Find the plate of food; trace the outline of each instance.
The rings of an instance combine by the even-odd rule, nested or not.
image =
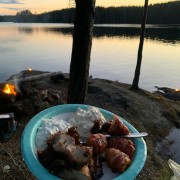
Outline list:
[[[130,133],[138,133],[138,131],[129,123],[121,117],[106,110],[94,106],[75,104],[66,104],[62,105],[54,106],[43,111],[34,116],[29,122],[25,128],[22,137],[21,144],[22,154],[25,162],[28,168],[37,179],[41,180],[45,180],[49,179],[53,180],[64,179],[70,180],[71,179],[94,179],[107,180],[111,179],[120,180],[128,179],[130,180],[134,179],[142,169],[146,160],[147,152],[146,144],[143,138],[123,138],[118,136],[122,135],[126,135]],[[85,137],[86,141],[82,142],[80,137]],[[112,135],[113,137],[106,138],[108,137],[105,135]]]

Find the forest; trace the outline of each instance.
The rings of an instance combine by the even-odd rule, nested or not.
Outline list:
[[[95,24],[140,24],[142,20],[143,7],[139,6],[123,6],[121,7],[110,7],[106,8],[102,7],[96,7],[95,12]],[[48,12],[40,14],[34,14],[29,10],[24,10],[17,13],[16,15],[12,16],[0,16],[0,22],[22,22],[45,23],[73,23],[74,18],[75,14],[75,9],[73,8],[68,8],[70,9],[65,9]],[[180,24],[180,1],[173,1],[175,2],[171,2],[163,3],[159,4],[149,5],[148,10],[147,24]]]

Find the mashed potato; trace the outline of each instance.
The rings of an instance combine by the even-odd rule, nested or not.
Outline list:
[[[36,145],[37,151],[42,151],[46,149],[47,148],[47,144],[46,142],[51,136],[60,131],[63,132],[67,132],[68,128],[72,127],[73,126],[77,127],[77,130],[80,136],[87,137],[89,134],[90,136],[90,131],[93,126],[95,121],[100,119],[100,123],[101,125],[106,122],[105,118],[104,117],[100,112],[98,108],[90,106],[87,110],[84,110],[80,108],[79,107],[75,113],[74,117],[71,118],[66,121],[65,121],[62,119],[53,118],[49,119],[45,119],[43,120],[41,125],[38,129],[35,142],[36,142]]]
[[[46,141],[53,135],[58,132],[60,131],[63,132],[67,132],[68,128],[72,127],[73,126],[61,119],[55,119],[51,118],[53,119],[45,119],[43,120],[41,125],[38,129],[35,142],[36,144],[37,151],[42,151],[46,149],[47,145]]]
[[[87,110],[83,110],[80,108],[78,108],[75,114],[74,118],[71,119],[67,122],[77,127],[77,130],[81,137],[86,137],[91,134],[90,131],[93,126],[95,121],[98,120],[100,120],[100,123],[101,125],[105,123],[106,121],[104,117],[100,112],[98,108],[90,106]]]

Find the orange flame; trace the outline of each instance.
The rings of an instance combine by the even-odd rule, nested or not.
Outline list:
[[[3,91],[4,93],[8,94],[12,94],[16,96],[17,93],[15,89],[15,86],[12,85],[7,83],[4,88]]]
[[[31,72],[32,70],[32,68],[30,68],[27,70]]]

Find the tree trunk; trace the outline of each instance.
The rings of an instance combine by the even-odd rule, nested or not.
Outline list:
[[[130,88],[135,89],[139,89],[138,85],[139,83],[140,71],[141,69],[142,55],[144,40],[145,32],[145,28],[147,16],[148,8],[148,0],[145,0],[144,9],[143,18],[141,26],[141,34],[139,46],[138,52],[137,61],[135,72],[134,78],[133,80],[132,87]]]
[[[90,58],[92,43],[93,30],[94,16],[95,4],[95,0],[75,0],[76,4],[76,11],[74,27],[73,38],[73,44],[71,60],[70,71],[70,77],[69,81],[68,94],[67,103],[69,103],[84,104],[87,90],[89,71]]]

